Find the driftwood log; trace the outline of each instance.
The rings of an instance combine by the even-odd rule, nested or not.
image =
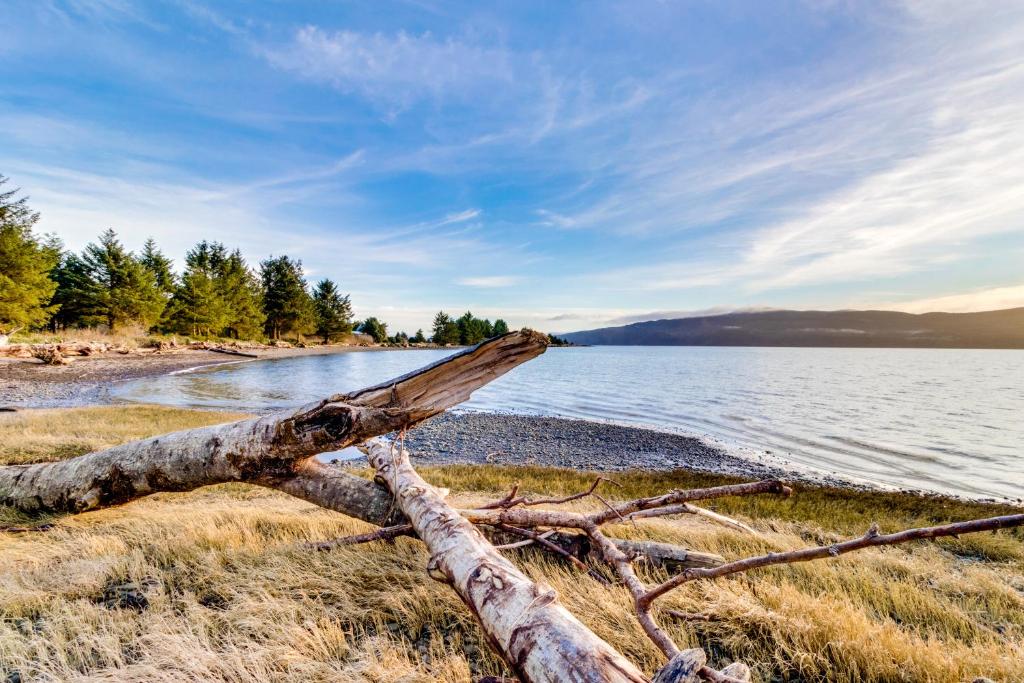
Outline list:
[[[607,536],[604,527],[646,517],[691,514],[745,533],[757,533],[741,522],[696,506],[693,502],[731,496],[792,493],[781,481],[766,481],[681,491],[611,505],[597,490],[601,477],[587,490],[558,499],[527,499],[514,488],[506,497],[472,510],[455,510],[444,501],[445,493],[429,485],[414,471],[404,450],[383,440],[370,440],[368,457],[378,476],[375,483],[319,462],[314,456],[406,429],[467,399],[474,390],[544,351],[547,337],[527,330],[498,337],[392,381],[269,416],[159,436],[57,462],[0,467],[0,503],[30,512],[78,513],[127,502],[157,492],[184,491],[224,482],[244,482],[276,489],[382,527],[375,532],[316,545],[322,549],[407,535],[418,537],[429,547],[431,575],[450,584],[475,614],[493,647],[522,681],[655,681],[667,683],[701,680],[731,683],[750,680],[750,669],[739,661],[719,670],[709,666],[703,650],[680,650],[654,618],[656,600],[689,581],[718,578],[771,565],[830,558],[864,548],[1024,525],[1024,513],[881,535],[874,527],[864,537],[828,546],[801,549],[730,561],[662,543],[626,541]],[[613,571],[633,598],[638,621],[665,656],[668,663],[651,679],[562,607],[551,589],[535,584],[498,551],[526,546],[550,551],[595,575],[588,562],[598,560]],[[677,573],[656,586],[646,586],[635,573],[632,562],[639,557]],[[596,513],[578,513],[549,507],[590,496],[604,504]],[[704,619],[708,615],[687,615],[667,610],[675,618]],[[498,542],[497,548],[479,530],[483,530]]]
[[[537,333],[526,331],[495,338],[417,371],[382,384],[347,394],[341,394],[292,410],[233,423],[171,433],[56,462],[0,467],[0,503],[27,511],[76,513],[119,504],[157,492],[185,491],[216,483],[243,482],[275,488],[326,507],[381,526],[387,523],[393,507],[387,490],[369,481],[318,462],[314,456],[363,442],[374,436],[405,428],[467,400],[474,390],[546,350],[546,339]]]
[[[446,495],[424,481],[410,465],[407,452],[382,440],[373,440],[370,445],[368,457],[377,474],[394,494],[396,504],[405,514],[416,533],[426,545],[431,555],[428,569],[435,578],[448,582],[477,617],[489,641],[522,681],[550,682],[573,681],[643,682],[647,680],[635,666],[594,634],[558,603],[554,590],[536,584],[497,551],[470,522],[443,501]]]

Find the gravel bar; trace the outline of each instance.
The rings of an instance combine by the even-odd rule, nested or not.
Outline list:
[[[791,472],[778,467],[729,454],[697,438],[634,427],[564,418],[480,413],[445,413],[420,424],[406,435],[406,445],[418,464],[488,464],[553,466],[592,471],[618,471],[630,469],[665,470],[680,468],[757,478],[791,476]],[[805,472],[799,478],[808,479]]]

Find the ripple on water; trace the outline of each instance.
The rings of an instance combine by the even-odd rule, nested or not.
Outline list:
[[[892,486],[925,489],[970,496],[1020,497],[1024,488],[1024,390],[1024,351],[666,347],[593,347],[553,350],[476,392],[466,407],[471,410],[562,416],[653,427],[668,432],[706,436],[734,450],[776,453],[802,466]],[[116,400],[265,411],[384,381],[447,355],[440,349],[395,353],[360,353],[299,357],[226,366],[124,383],[110,390]]]

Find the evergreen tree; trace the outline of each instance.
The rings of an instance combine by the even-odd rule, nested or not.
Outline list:
[[[325,344],[349,334],[352,330],[352,310],[349,297],[340,295],[334,282],[329,279],[323,279],[317,284],[313,294],[314,309],[316,316],[316,333],[321,336]]]
[[[228,324],[228,310],[221,292],[217,285],[217,279],[226,257],[223,245],[216,243],[210,243],[204,240],[186,253],[185,268],[165,317],[164,327],[178,333],[196,336],[206,336],[219,335]]]
[[[90,243],[83,252],[81,260],[84,265],[84,281],[81,288],[82,303],[85,315],[81,322],[88,324],[105,323],[112,332],[124,324],[138,323],[148,328],[157,321],[166,303],[157,288],[155,276],[141,264],[139,260],[121,244],[113,230],[109,229],[101,235],[98,243]]]
[[[91,299],[88,293],[90,289],[90,272],[84,261],[76,254],[68,252],[63,254],[52,276],[56,283],[56,289],[51,303],[58,307],[52,319],[54,331],[95,323],[89,320],[92,309]]]
[[[388,341],[387,329],[387,325],[378,320],[376,317],[369,317],[359,326],[359,331],[369,335],[378,343],[383,343]]]
[[[441,345],[456,344],[460,343],[458,326],[454,320],[443,311],[439,311],[435,316],[432,328],[432,341],[436,344]]]
[[[300,261],[294,261],[285,255],[277,258],[271,257],[261,263],[261,278],[263,286],[263,309],[266,317],[265,326],[267,335],[273,339],[279,339],[285,334],[291,333],[297,336],[315,330],[315,317],[312,300],[308,293]]]
[[[427,340],[424,334],[422,329],[418,329],[414,336],[410,340],[410,342],[419,344],[426,343]]]
[[[493,327],[493,336],[498,336],[506,334],[510,331],[507,324],[504,320],[499,318],[495,320]]]
[[[57,285],[50,277],[60,258],[60,247],[57,241],[42,242],[31,231],[39,216],[28,207],[26,198],[15,199],[16,189],[0,193],[0,334],[4,335],[22,327],[43,325],[57,307],[50,302]],[[7,182],[7,178],[0,175],[0,186]]]
[[[256,339],[262,334],[265,318],[262,308],[262,295],[259,281],[247,265],[240,251],[236,249],[222,261],[216,274],[215,285],[224,305],[225,313],[225,326],[221,333],[225,336],[241,339]]]
[[[472,345],[478,343],[493,335],[493,330],[489,321],[476,318],[471,312],[468,311],[456,321],[460,343],[464,345]]]
[[[161,293],[168,299],[174,294],[176,286],[174,275],[172,271],[172,261],[163,254],[157,247],[153,238],[148,238],[144,244],[139,260],[143,267],[153,274],[156,286]]]

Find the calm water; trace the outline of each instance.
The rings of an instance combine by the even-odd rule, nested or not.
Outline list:
[[[733,451],[772,454],[813,469],[863,481],[966,495],[1018,498],[1024,496],[1024,352],[982,350],[833,349],[665,347],[595,347],[552,350],[480,390],[465,407],[490,412],[507,411],[603,420],[704,436]],[[115,389],[115,398],[127,401],[247,409],[289,406],[389,379],[448,354],[443,350],[410,351],[313,356],[235,365],[122,384]]]

